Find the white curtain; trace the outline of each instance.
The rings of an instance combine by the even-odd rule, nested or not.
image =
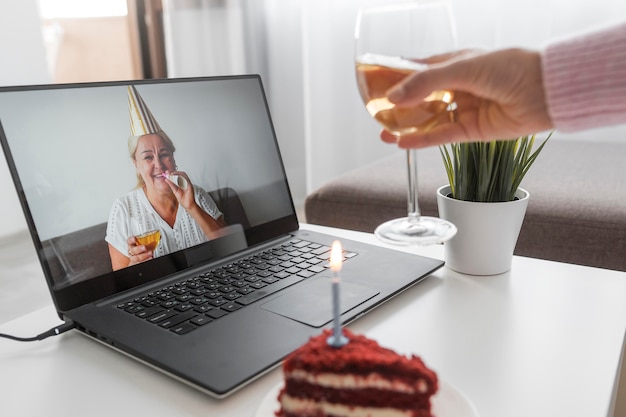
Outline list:
[[[308,193],[342,173],[398,151],[395,147],[383,144],[379,138],[380,127],[367,115],[359,97],[354,77],[353,50],[353,34],[357,11],[360,6],[389,2],[385,0],[235,0],[192,1],[166,0],[166,4],[177,14],[177,23],[170,26],[170,35],[176,38],[184,36],[184,42],[172,41],[167,60],[175,70],[170,75],[207,75],[217,73],[257,72],[262,74],[288,176],[296,204],[300,204]],[[626,1],[617,0],[450,0],[456,19],[460,47],[478,46],[488,48],[511,46],[539,48],[550,39],[626,18]],[[227,62],[229,67],[217,66],[216,57],[223,57],[219,64]],[[182,50],[196,57],[182,57]]]
[[[241,1],[237,0],[163,0],[165,42],[168,74],[173,77],[191,76],[205,74],[225,74],[241,72],[245,69],[243,27]]]

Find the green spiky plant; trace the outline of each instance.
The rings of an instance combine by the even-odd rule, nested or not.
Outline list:
[[[499,140],[488,142],[478,142],[456,143],[447,146],[441,145],[440,149],[451,189],[451,197],[460,200],[478,202],[503,202],[515,200],[515,193],[524,177],[536,159],[550,137],[551,133],[533,153],[535,135],[523,136],[513,140]]]

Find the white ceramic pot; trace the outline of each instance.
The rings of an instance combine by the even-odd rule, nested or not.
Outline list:
[[[450,185],[440,187],[437,191],[437,197],[439,216],[455,224],[458,230],[456,236],[444,243],[444,258],[447,267],[458,272],[474,275],[492,275],[504,273],[511,268],[513,254],[528,204],[529,193],[520,187],[516,193],[517,200],[507,202],[487,203],[463,201],[447,197],[450,193]]]

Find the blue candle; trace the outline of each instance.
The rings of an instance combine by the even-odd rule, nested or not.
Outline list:
[[[333,335],[327,339],[327,343],[331,346],[338,348],[343,346],[348,342],[347,338],[342,334],[340,318],[340,279],[339,274],[342,264],[343,257],[341,245],[339,241],[334,241],[331,252],[330,267],[333,272],[332,287],[333,320]]]

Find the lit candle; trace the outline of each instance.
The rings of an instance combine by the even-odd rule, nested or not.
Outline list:
[[[331,250],[330,267],[333,272],[332,285],[333,320],[334,324],[333,335],[327,339],[327,343],[331,346],[338,348],[346,344],[348,340],[342,333],[340,319],[340,290],[339,286],[340,282],[339,272],[342,266],[343,256],[341,244],[339,241],[334,241]]]

